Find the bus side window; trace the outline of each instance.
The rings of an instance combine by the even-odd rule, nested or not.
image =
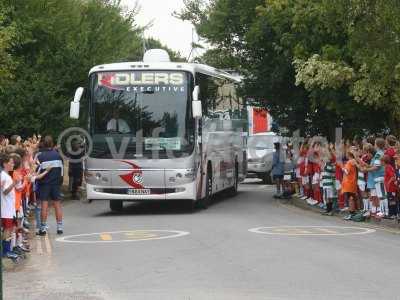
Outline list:
[[[247,115],[243,98],[240,97],[237,92],[237,85],[230,81],[207,75],[200,73],[196,73],[196,85],[200,85],[200,92],[199,99],[202,101],[203,115],[213,119],[226,120],[238,120]]]
[[[197,73],[196,76],[196,85],[200,85],[200,90],[199,99],[202,101],[203,115],[209,117],[209,118],[213,118],[214,111],[215,107],[215,102],[218,88],[213,82],[213,77],[201,73]]]

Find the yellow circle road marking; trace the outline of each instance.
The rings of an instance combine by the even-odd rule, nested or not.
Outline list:
[[[128,231],[118,231],[110,232],[90,233],[74,235],[60,237],[55,240],[58,242],[72,243],[89,244],[97,244],[101,243],[106,244],[112,243],[131,242],[143,241],[158,240],[181,237],[190,234],[189,232],[173,230],[132,230]]]
[[[125,235],[126,235],[128,239],[150,239],[148,238],[158,237],[159,235],[146,232],[147,231],[133,231],[131,232],[126,232]]]
[[[296,236],[340,236],[359,235],[372,233],[376,231],[375,229],[360,227],[331,226],[273,226],[269,227],[261,227],[249,229],[248,231],[254,233],[270,235]]]
[[[112,240],[112,236],[110,234],[104,233],[105,234],[100,234],[100,236],[101,240],[106,241],[110,241]]]

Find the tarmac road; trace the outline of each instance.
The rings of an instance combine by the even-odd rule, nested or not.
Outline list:
[[[192,213],[179,203],[155,204],[126,204],[123,213],[110,213],[107,202],[83,203],[76,200],[65,204],[65,233],[60,241],[56,239],[54,218],[50,220],[50,234],[46,237],[35,237],[31,256],[22,269],[4,274],[4,299],[211,299],[400,299],[399,289],[400,259],[400,236],[398,232],[367,228],[361,223],[346,222],[336,218],[326,217],[283,204],[272,198],[273,189],[253,179],[241,185],[239,194],[233,198],[220,197],[208,210],[199,210]]]

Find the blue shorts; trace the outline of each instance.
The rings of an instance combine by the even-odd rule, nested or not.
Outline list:
[[[39,185],[38,188],[38,197],[40,201],[47,201],[52,200],[54,201],[61,200],[60,197],[60,185]]]

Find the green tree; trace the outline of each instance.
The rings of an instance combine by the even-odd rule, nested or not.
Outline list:
[[[68,113],[69,102],[76,87],[85,83],[88,71],[93,65],[125,59],[140,51],[140,28],[134,25],[134,12],[130,11],[123,12],[116,2],[95,0],[84,1],[72,0],[65,1],[55,0],[11,1],[1,0],[7,3],[10,10],[8,17],[12,20],[17,31],[17,39],[11,50],[14,60],[17,64],[13,81],[5,85],[0,97],[2,104],[0,111],[0,127],[8,134],[18,132],[24,134],[30,134],[34,132],[49,132],[55,134],[59,132],[69,124]]]
[[[154,38],[147,38],[145,41],[145,45],[147,50],[150,49],[163,49],[167,51],[170,57],[171,61],[182,62],[186,61],[185,60],[180,53],[175,51],[164,45],[158,40]],[[138,58],[138,60],[141,60],[141,58]]]
[[[69,119],[69,104],[77,87],[87,85],[87,73],[94,65],[125,61],[140,61],[143,56],[143,29],[135,23],[136,9],[123,9],[118,0],[38,0],[32,1],[0,0],[0,4],[8,8],[0,14],[0,62],[2,66],[0,73],[3,79],[13,74],[13,78],[6,83],[0,78],[0,127],[5,134],[17,133],[27,135],[36,132],[57,134],[67,127],[77,123]],[[158,48],[167,48],[155,40],[150,40],[150,44],[156,44]],[[178,54],[168,49],[174,58],[179,58]]]
[[[331,135],[335,127],[344,126],[345,134],[350,135],[360,131],[375,131],[385,127],[389,124],[383,116],[387,111],[384,107],[357,100],[353,88],[348,82],[356,82],[360,72],[352,66],[356,58],[354,50],[356,45],[352,38],[357,31],[352,28],[351,14],[348,10],[350,4],[358,2],[365,4],[372,1],[357,1],[299,0],[295,1],[285,0],[253,0],[249,1],[219,0],[208,1],[194,0],[187,0],[185,9],[181,12],[180,17],[193,23],[199,34],[216,49],[206,54],[207,61],[224,61],[219,54],[224,53],[227,61],[233,61],[235,67],[245,75],[244,93],[268,107],[279,124],[292,130],[299,129],[304,133]]]
[[[8,9],[4,4],[0,2],[0,90],[2,90],[5,82],[9,80],[13,77],[13,70],[15,66],[11,55],[9,51],[13,44],[13,40],[15,37],[15,28],[13,24],[9,19],[7,15]]]
[[[316,49],[312,52],[308,52],[306,57],[299,57],[295,62],[297,74],[297,83],[304,84],[307,90],[317,97],[321,97],[325,91],[333,90],[337,91],[342,90],[351,103],[357,102],[361,112],[367,111],[378,112],[382,120],[376,124],[382,127],[390,127],[393,131],[400,133],[398,122],[400,118],[399,105],[399,79],[398,75],[400,58],[399,49],[400,23],[397,16],[400,12],[400,6],[398,1],[355,1],[344,0],[335,2],[325,1],[318,1],[320,9],[327,32],[340,33],[341,39],[334,43]],[[367,118],[366,128],[371,123]],[[337,99],[332,99],[333,106]]]

